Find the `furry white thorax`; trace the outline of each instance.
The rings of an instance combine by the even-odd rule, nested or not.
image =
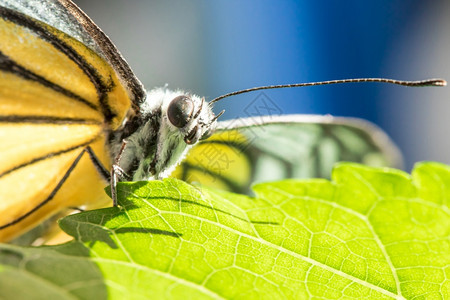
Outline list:
[[[144,180],[161,179],[167,177],[173,172],[175,168],[186,155],[188,151],[193,145],[188,145],[184,139],[197,125],[202,137],[209,128],[215,128],[214,115],[210,107],[206,102],[202,104],[202,98],[198,96],[190,94],[180,90],[172,91],[165,88],[157,88],[147,92],[147,96],[140,109],[142,116],[146,121],[133,133],[125,139],[127,143],[119,162],[120,168],[127,174],[132,177],[132,181]],[[187,94],[192,99],[194,106],[194,113],[201,109],[197,118],[191,118],[185,127],[179,128],[173,125],[169,120],[167,113],[169,105],[175,97]],[[122,142],[116,141],[115,144],[116,148]],[[136,162],[138,165],[136,169]]]

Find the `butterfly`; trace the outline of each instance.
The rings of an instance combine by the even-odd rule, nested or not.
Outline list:
[[[292,177],[307,177],[326,176],[336,161],[346,160],[378,165],[400,166],[401,158],[398,149],[382,131],[365,121],[327,116],[278,116],[256,117],[225,122],[216,121],[221,114],[214,115],[212,103],[224,97],[217,98],[208,104],[204,98],[179,90],[170,90],[164,87],[146,91],[114,45],[86,14],[69,0],[0,0],[0,241],[9,241],[50,218],[66,214],[74,208],[90,209],[111,205],[111,200],[103,190],[112,181],[113,200],[115,183],[121,180],[150,180],[174,176],[190,182],[197,181],[237,192],[248,193],[252,182]]]

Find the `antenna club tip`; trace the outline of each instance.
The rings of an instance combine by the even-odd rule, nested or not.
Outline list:
[[[443,79],[435,79],[433,80],[432,81],[432,85],[435,86],[447,86],[447,81]]]

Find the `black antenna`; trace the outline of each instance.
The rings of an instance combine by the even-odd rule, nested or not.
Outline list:
[[[351,83],[370,82],[376,82],[393,84],[412,87],[437,86],[446,86],[447,82],[443,79],[429,79],[417,81],[405,81],[392,79],[382,78],[356,78],[354,79],[347,79],[335,80],[316,82],[302,83],[292,84],[274,85],[257,87],[246,89],[241,90],[233,92],[215,98],[209,102],[209,106],[210,105],[218,101],[231,96],[242,94],[259,90],[271,89],[288,88],[311,86],[325,85],[332,84]]]

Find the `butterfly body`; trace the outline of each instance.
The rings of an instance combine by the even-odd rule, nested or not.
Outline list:
[[[169,176],[189,150],[206,132],[214,129],[216,125],[215,117],[210,107],[199,97],[195,95],[190,95],[182,91],[172,91],[166,88],[158,88],[148,92],[147,96],[141,107],[140,113],[132,120],[127,121],[123,129],[111,133],[110,144],[113,159],[118,158],[123,140],[126,144],[117,164],[123,172],[130,175],[131,179],[135,181],[142,180],[161,179]],[[185,115],[177,115],[176,106],[189,112]],[[181,99],[181,103],[174,103],[175,99]],[[183,109],[187,106],[189,110]],[[180,127],[175,126],[174,123]]]

